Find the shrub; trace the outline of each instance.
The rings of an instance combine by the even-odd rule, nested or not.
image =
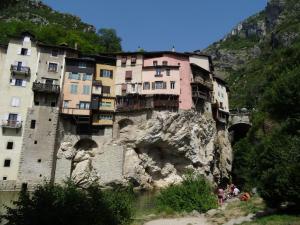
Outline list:
[[[117,188],[119,190],[102,191],[98,185],[92,185],[85,190],[77,188],[73,182],[68,182],[65,186],[46,184],[37,188],[30,197],[27,191],[22,191],[19,200],[14,203],[15,207],[11,208],[7,208],[7,214],[1,217],[8,221],[5,225],[54,225],[52,224],[61,225],[115,225],[128,224],[131,218],[132,212],[131,204],[129,200],[131,195],[130,188],[126,189]]]
[[[196,210],[200,212],[204,212],[217,206],[217,201],[216,197],[213,193],[213,189],[211,184],[202,176],[195,176],[191,174],[187,174],[182,183],[176,185],[172,185],[161,191],[156,200],[157,202],[158,209],[169,212],[169,211],[182,212],[184,211],[189,212]]]

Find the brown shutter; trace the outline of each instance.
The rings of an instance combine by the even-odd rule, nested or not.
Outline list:
[[[152,89],[155,90],[155,82],[152,82]]]
[[[126,91],[127,89],[127,84],[122,84],[121,89],[123,90],[121,91]]]
[[[167,87],[167,86],[166,82],[163,82],[163,89],[166,89]]]
[[[100,77],[103,77],[103,70],[101,68],[100,73]]]
[[[132,78],[132,71],[126,71],[125,78],[125,80],[131,80]]]

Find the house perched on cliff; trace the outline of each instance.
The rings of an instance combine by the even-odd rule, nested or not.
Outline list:
[[[52,182],[60,182],[69,177],[82,182],[100,179],[108,183],[116,179],[121,180],[125,177],[124,170],[126,150],[120,145],[113,144],[125,135],[130,135],[129,127],[142,124],[151,119],[155,119],[161,113],[183,113],[187,111],[193,111],[210,119],[214,117],[217,122],[226,125],[227,117],[229,110],[226,84],[222,79],[215,75],[211,57],[200,53],[181,53],[173,51],[139,52],[120,53],[113,55],[83,55],[77,50],[64,46],[55,46],[47,45],[37,42],[31,34],[25,32],[21,37],[11,40],[8,46],[0,46],[0,94],[7,97],[0,100],[1,127],[0,140],[0,180],[0,189],[12,190],[26,184],[33,186],[46,180]],[[82,174],[81,168],[89,174]],[[94,154],[101,149],[101,153]]]

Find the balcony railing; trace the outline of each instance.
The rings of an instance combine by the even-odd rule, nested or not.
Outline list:
[[[204,100],[208,100],[208,94],[204,92],[200,91],[192,91],[192,97],[195,98],[199,98]]]
[[[11,65],[11,72],[14,74],[19,74],[29,76],[30,74],[30,67],[21,66],[17,65]]]
[[[4,128],[9,128],[18,129],[22,127],[22,121],[12,120],[2,120],[2,125],[0,125]]]
[[[153,104],[155,108],[160,107],[179,107],[179,101],[177,100],[155,100],[154,99]]]
[[[210,90],[214,89],[213,88],[213,86],[212,82],[205,80],[201,77],[199,76],[194,76],[193,81],[192,79],[192,83],[196,83],[200,84],[204,86]]]
[[[36,92],[41,92],[48,93],[59,94],[60,92],[60,86],[58,85],[51,84],[47,84],[36,82],[34,82],[33,85],[32,90]]]

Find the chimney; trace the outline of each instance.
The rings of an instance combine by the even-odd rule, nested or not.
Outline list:
[[[172,52],[175,52],[175,46],[172,47]]]

